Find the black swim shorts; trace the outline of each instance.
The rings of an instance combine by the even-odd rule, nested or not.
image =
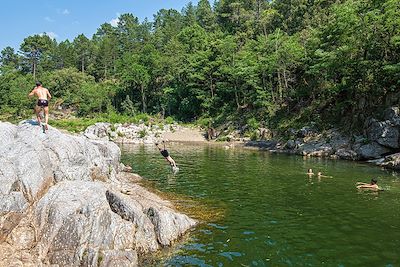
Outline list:
[[[48,105],[48,100],[43,99],[39,99],[37,103],[37,106],[42,107],[47,107]]]
[[[165,158],[169,156],[169,155],[168,151],[164,149],[165,150],[163,150],[160,152],[162,156],[166,157]]]

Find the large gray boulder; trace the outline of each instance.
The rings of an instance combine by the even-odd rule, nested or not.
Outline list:
[[[400,111],[399,107],[391,107],[387,109],[386,109],[384,113],[384,119],[387,120],[388,120],[396,124],[397,121],[400,120]]]
[[[355,160],[359,159],[359,157],[357,153],[353,150],[344,148],[341,148],[337,150],[334,155],[338,158],[342,159],[351,160]]]
[[[0,122],[0,137],[7,138],[0,148],[0,266],[16,265],[23,266],[55,265],[60,266],[137,266],[138,256],[143,253],[150,252],[171,244],[188,229],[194,226],[197,222],[184,215],[176,212],[168,201],[163,200],[138,185],[131,183],[125,172],[120,174],[120,149],[112,142],[65,134],[51,127],[45,135],[33,121],[26,121],[16,125]]]
[[[387,120],[388,121],[378,121],[374,119],[371,119],[368,124],[367,133],[367,135],[370,141],[376,142],[381,145],[390,148],[399,148],[399,131],[398,127],[394,125],[391,121]]]
[[[300,155],[309,156],[325,157],[331,155],[333,152],[332,146],[330,144],[317,142],[309,142],[311,143],[306,143],[298,147],[298,152]]]
[[[377,159],[382,157],[386,154],[390,152],[390,149],[386,148],[375,142],[371,142],[373,143],[366,144],[356,148],[355,150],[358,155],[360,158],[361,159]]]

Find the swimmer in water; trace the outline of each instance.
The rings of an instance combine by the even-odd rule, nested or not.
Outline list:
[[[329,176],[323,175],[321,171],[320,170],[317,174],[318,177],[321,178],[333,178],[333,176]]]
[[[370,183],[357,182],[356,185],[357,185],[357,189],[364,189],[378,191],[378,190],[382,190],[377,184],[377,178],[372,178]]]

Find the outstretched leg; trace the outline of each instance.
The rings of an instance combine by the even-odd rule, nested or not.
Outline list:
[[[39,106],[35,106],[34,110],[36,114],[38,124],[39,124],[40,127],[41,125],[40,110],[41,109]]]
[[[49,108],[48,107],[44,107],[45,116],[45,120],[46,126],[45,124],[45,129],[48,130],[48,122]]]
[[[176,161],[175,163],[174,158],[173,160],[171,156],[167,156],[169,157],[166,157],[166,160],[172,165],[170,166],[176,167]]]

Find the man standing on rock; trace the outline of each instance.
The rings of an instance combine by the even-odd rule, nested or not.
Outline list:
[[[48,102],[51,98],[51,95],[47,89],[43,87],[42,86],[41,82],[37,81],[36,83],[36,87],[32,88],[34,89],[29,93],[29,97],[33,96],[37,96],[38,100],[37,104],[34,109],[36,114],[39,126],[41,126],[42,122],[41,121],[40,112],[42,108],[44,109],[45,117],[45,125],[44,123],[45,130],[48,130],[48,115],[49,113]]]

